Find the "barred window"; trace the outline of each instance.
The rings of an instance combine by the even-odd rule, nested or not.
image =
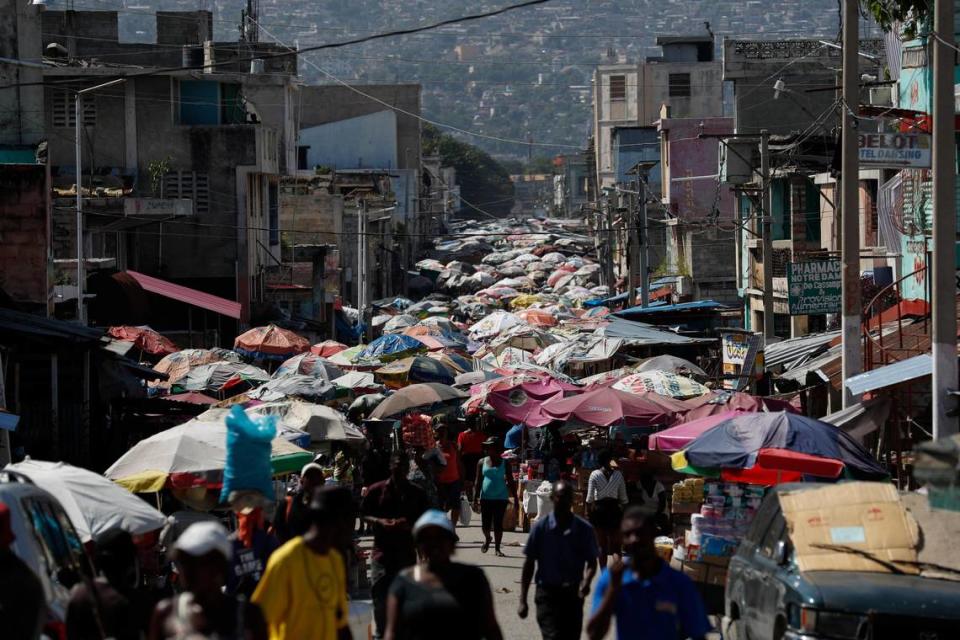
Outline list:
[[[188,171],[173,171],[164,175],[163,184],[163,197],[169,199],[190,199],[193,203],[193,208],[196,215],[202,215],[209,212],[209,190],[207,174]]]
[[[668,91],[669,97],[691,97],[691,79],[689,73],[668,74]]]
[[[54,127],[67,127],[72,128],[76,127],[74,93],[65,89],[59,89],[52,92],[51,100],[52,106],[52,118]],[[96,126],[96,102],[94,96],[86,96],[82,102],[82,125],[87,126]]]
[[[609,97],[610,101],[622,101],[626,99],[626,77],[623,75],[616,75],[609,78]]]

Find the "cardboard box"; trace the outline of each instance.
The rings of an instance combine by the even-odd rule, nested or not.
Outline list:
[[[780,502],[795,550],[798,568],[802,571],[820,570],[890,572],[890,564],[907,573],[918,573],[917,567],[908,564],[917,562],[919,538],[919,526],[901,502],[895,487],[891,483],[871,482],[851,482],[804,490],[780,493]]]
[[[708,571],[708,566],[699,562],[684,561],[680,570],[692,580],[695,582],[704,582]]]
[[[727,556],[714,556],[701,554],[699,559],[702,563],[716,567],[725,569],[729,565],[731,557]]]
[[[704,582],[707,584],[712,585],[725,586],[727,577],[727,567],[708,566]]]

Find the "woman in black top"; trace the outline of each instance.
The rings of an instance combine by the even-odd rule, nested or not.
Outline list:
[[[450,638],[461,640],[502,640],[502,634],[495,616],[491,591],[488,581],[480,568],[450,561],[458,539],[449,518],[439,510],[432,509],[425,512],[417,521],[413,530],[418,552],[418,563],[400,572],[391,585],[387,603],[387,624],[385,640],[446,640]]]

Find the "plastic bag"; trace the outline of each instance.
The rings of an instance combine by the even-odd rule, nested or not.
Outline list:
[[[459,525],[464,527],[469,526],[472,518],[472,506],[469,500],[465,494],[461,494],[460,499]]]
[[[234,405],[226,419],[227,432],[226,453],[223,487],[220,496],[221,502],[227,502],[232,492],[257,491],[268,499],[272,499],[273,495],[271,457],[271,443],[276,435],[276,416],[267,416],[251,419],[240,406]]]

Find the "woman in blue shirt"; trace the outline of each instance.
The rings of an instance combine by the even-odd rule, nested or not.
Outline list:
[[[480,550],[485,554],[489,548],[491,539],[490,532],[493,528],[496,555],[502,557],[501,544],[503,532],[503,519],[510,497],[516,497],[516,490],[509,462],[501,458],[502,448],[498,439],[493,436],[483,442],[487,456],[479,461],[476,471],[475,487],[481,487],[478,496],[474,502],[475,511],[479,506],[482,529],[485,541]]]

